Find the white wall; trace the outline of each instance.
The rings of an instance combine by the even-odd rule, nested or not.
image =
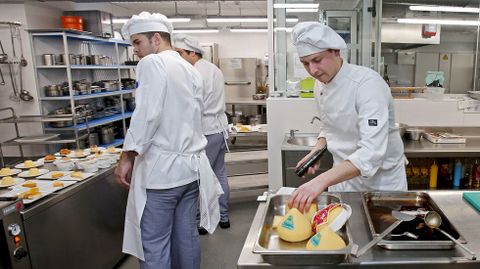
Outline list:
[[[263,59],[264,55],[268,52],[268,41],[267,33],[232,33],[225,31],[221,31],[220,33],[214,34],[188,34],[191,36],[199,40],[200,43],[219,43],[219,58],[256,58]]]
[[[34,3],[28,3],[26,4],[0,4],[0,21],[17,21],[21,23],[21,34],[23,46],[24,56],[29,64],[23,68],[23,88],[29,91],[31,95],[35,98],[33,102],[13,102],[9,98],[12,92],[12,86],[7,65],[0,65],[0,67],[5,78],[6,84],[0,87],[0,108],[9,107],[13,107],[18,115],[31,115],[40,113],[37,93],[34,76],[34,71],[32,61],[32,54],[28,32],[24,29],[56,28],[60,28],[60,22],[61,10],[60,10]],[[7,54],[12,58],[12,47],[10,39],[10,35],[8,27],[0,26],[0,39]],[[42,133],[40,124],[20,124],[20,135],[33,135]],[[15,135],[13,125],[3,123],[0,127],[0,141],[4,141],[13,138]],[[34,151],[37,155],[44,147],[34,147],[28,146],[24,148],[25,155],[31,155]],[[18,147],[9,147],[3,148],[3,152],[6,156],[18,154]],[[16,52],[18,57],[20,54],[20,47],[16,42]],[[17,85],[19,85],[18,66],[15,72],[17,79]],[[0,117],[5,117],[8,113],[1,113]]]

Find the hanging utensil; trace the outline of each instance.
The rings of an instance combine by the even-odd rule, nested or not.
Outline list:
[[[20,102],[20,99],[17,92],[16,86],[16,82],[14,76],[14,71],[12,66],[13,64],[11,63],[9,63],[7,64],[9,69],[13,92],[9,97],[10,100],[16,102]]]
[[[425,215],[424,220],[425,224],[432,229],[435,229],[439,231],[451,240],[458,246],[462,248],[463,250],[471,255],[471,260],[476,260],[476,254],[468,248],[465,246],[452,236],[440,228],[438,227],[440,227],[442,223],[442,219],[440,215],[436,212],[434,211],[430,211]]]
[[[362,248],[358,249],[358,245],[355,245],[352,249],[352,255],[356,257],[358,257],[362,255],[369,249],[375,245],[380,241],[386,236],[391,233],[394,229],[404,221],[410,221],[416,218],[416,217],[411,215],[400,212],[400,211],[396,210],[392,211],[392,216],[397,219],[397,220],[386,229],[379,235],[377,236],[372,240],[364,246]]]
[[[1,50],[0,57],[0,63],[6,63],[8,58],[8,56],[5,52],[2,44],[0,40],[0,52]]]

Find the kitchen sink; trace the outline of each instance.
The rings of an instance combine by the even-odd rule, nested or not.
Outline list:
[[[307,137],[297,137],[289,138],[286,142],[292,145],[305,146],[307,146],[312,147],[316,145],[317,141],[317,137],[313,136],[309,136]]]

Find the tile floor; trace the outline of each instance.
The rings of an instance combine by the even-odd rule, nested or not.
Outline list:
[[[237,262],[239,256],[257,208],[256,197],[266,190],[257,190],[245,192],[239,191],[231,194],[230,211],[230,219],[232,225],[230,229],[222,229],[218,228],[213,235],[200,236],[201,250],[201,269],[235,269]],[[139,267],[137,260],[131,257],[127,257],[117,265],[116,269],[138,269]]]

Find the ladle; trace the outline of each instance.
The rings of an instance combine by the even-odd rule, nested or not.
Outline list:
[[[442,218],[441,217],[437,212],[433,211],[428,211],[424,218],[424,220],[425,224],[432,229],[435,229],[439,231],[451,240],[457,245],[461,247],[464,251],[468,252],[472,257],[471,258],[472,260],[476,260],[476,254],[465,246],[452,236],[443,230],[439,228],[442,222]]]
[[[352,255],[356,257],[358,257],[362,255],[369,249],[375,245],[380,241],[386,236],[391,233],[394,229],[404,221],[410,221],[416,218],[416,216],[403,213],[396,210],[392,210],[392,216],[397,219],[396,221],[387,228],[379,235],[377,236],[372,240],[364,246],[358,250],[358,246],[356,244],[352,250]]]

